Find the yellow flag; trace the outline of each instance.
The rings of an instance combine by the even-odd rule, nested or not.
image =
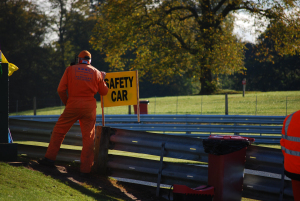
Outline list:
[[[14,72],[18,70],[19,68],[15,65],[11,63],[8,62],[4,55],[1,51],[0,49],[0,54],[1,52],[0,58],[2,58],[2,63],[8,63],[9,68],[8,71],[8,76],[11,76],[13,73]]]

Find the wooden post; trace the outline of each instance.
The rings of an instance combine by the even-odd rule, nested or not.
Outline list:
[[[202,106],[203,98],[203,94],[201,97],[201,116],[202,114]]]
[[[137,92],[137,114],[138,122],[140,122],[140,111],[139,96],[139,81],[138,76],[138,72],[136,69],[136,78]]]
[[[34,97],[33,100],[33,112],[35,116],[36,114],[36,97]]]
[[[105,120],[104,111],[104,107],[103,96],[101,96],[101,101],[102,115],[102,126],[105,126]]]
[[[101,175],[107,175],[107,171],[108,153],[109,143],[111,130],[110,127],[106,127],[98,126],[96,127],[95,136],[95,148],[94,161],[93,172],[96,172],[100,174]]]
[[[244,78],[242,82],[243,88],[243,98],[245,96],[246,84],[246,78]]]
[[[131,112],[131,105],[128,105],[128,113],[130,116]]]
[[[16,102],[16,115],[18,115],[18,99]]]
[[[225,97],[225,115],[228,115],[228,95],[226,92]]]

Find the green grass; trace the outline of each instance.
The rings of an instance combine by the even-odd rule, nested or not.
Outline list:
[[[84,200],[119,201],[123,200],[106,193],[99,189],[96,189],[86,184],[82,185],[70,182],[64,182],[64,183],[49,176],[47,176],[40,172],[31,170],[24,167],[15,167],[10,165],[6,163],[0,162],[0,200],[14,200],[33,201],[37,200],[41,201],[45,200]],[[254,199],[242,198],[242,201],[255,201]]]
[[[32,171],[22,167],[13,167],[4,163],[0,163],[0,200],[95,200],[96,198],[102,200],[121,200],[105,194],[106,193],[87,185],[82,186],[61,182],[36,171]],[[230,115],[284,115],[292,113],[300,108],[300,91],[276,92],[247,92],[244,98],[240,92],[230,91],[225,91],[228,93],[229,111]],[[149,99],[148,114],[215,114],[217,115],[224,114],[225,108],[225,98],[224,94],[206,96],[192,96],[158,97],[142,98],[141,100]],[[129,156],[154,160],[159,160],[158,156],[110,150],[109,154]],[[50,107],[37,110],[37,115],[45,115],[60,114],[65,107]],[[128,114],[128,106],[115,107],[105,108],[105,114]],[[165,162],[193,163],[192,161],[170,158],[164,158]],[[26,142],[20,141],[16,143],[40,146],[48,146],[48,143],[34,142]],[[62,145],[62,148],[81,150],[81,146]],[[280,145],[269,145],[259,144],[258,146],[270,147],[280,149]],[[19,113],[17,115],[32,115],[32,110]],[[101,114],[101,109],[99,101],[98,103],[97,114]],[[242,201],[249,201],[254,199],[243,198]],[[13,112],[11,115],[15,115]]]
[[[101,191],[100,189],[96,189],[88,185],[81,185],[70,182],[66,182],[64,183],[49,176],[47,176],[40,172],[30,170],[24,167],[14,167],[0,161],[0,200],[26,200],[30,201],[35,200],[102,200],[107,201],[109,200],[114,201],[121,200],[110,195],[106,195],[106,193]]]
[[[222,94],[212,95],[207,95],[199,96],[201,95],[183,96],[141,98],[140,100],[149,100],[148,109],[148,114],[187,114],[220,115],[225,114],[225,97],[224,93],[228,93],[228,107],[229,115],[263,115],[284,116],[300,109],[300,91],[261,92],[246,92],[245,97],[242,96],[241,92],[231,91],[221,91]],[[64,109],[64,106],[59,106],[55,107],[49,107],[37,110],[37,115],[53,115],[61,114]],[[104,114],[128,114],[128,106],[119,106],[115,107],[109,107],[104,109]],[[28,111],[18,112],[18,115],[33,115],[33,110]],[[97,114],[101,114],[101,106],[99,101],[97,104]],[[12,113],[9,115],[16,115],[16,113]],[[132,113],[134,113],[132,106],[131,108]]]

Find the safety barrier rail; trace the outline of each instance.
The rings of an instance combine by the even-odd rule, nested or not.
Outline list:
[[[208,162],[208,156],[204,151],[202,143],[202,139],[179,136],[165,135],[139,131],[134,131],[104,127],[108,130],[100,136],[101,131],[101,127],[97,127],[96,144],[99,149],[96,153],[96,161],[101,161],[100,165],[105,163],[106,167],[99,167],[98,170],[112,176],[117,177],[127,178],[164,184],[183,184],[191,187],[207,183],[207,165],[198,162]],[[292,200],[292,189],[290,180],[287,179],[283,180],[281,176],[283,169],[282,165],[283,159],[281,150],[255,146],[251,146],[247,148],[243,192],[243,197],[258,198],[261,200],[278,200],[281,196],[286,200]],[[51,133],[55,122],[39,122],[10,118],[10,127],[14,140],[49,142]],[[35,157],[42,157],[46,151],[46,147],[31,146],[19,144],[18,151],[21,155],[23,153]],[[81,145],[81,134],[79,125],[74,125],[68,133],[63,144],[77,145]],[[163,158],[161,161],[137,158],[128,156],[120,155],[108,154],[108,150],[116,150],[134,153],[139,153],[153,155]],[[61,149],[56,160],[69,161],[80,160],[80,150]],[[168,158],[173,158],[189,160],[182,162],[166,162]],[[106,134],[106,140],[99,141]]]
[[[116,177],[127,178],[138,180],[154,182],[158,184],[158,188],[160,183],[167,184],[181,184],[195,187],[202,184],[207,185],[207,165],[200,164],[196,162],[208,162],[208,155],[204,151],[202,139],[196,139],[187,137],[164,135],[138,131],[132,131],[107,127],[97,127],[96,149],[100,147],[94,152],[100,154],[95,156],[96,160],[96,166],[100,172]],[[281,150],[255,146],[250,146],[247,151],[245,168],[247,169],[244,176],[243,195],[245,197],[255,198],[259,195],[260,199],[265,200],[269,199],[276,200],[283,198],[288,201],[292,196],[292,189],[290,180],[284,180],[280,177],[283,171],[283,158]],[[108,154],[108,149],[160,156],[160,161]],[[164,157],[190,160],[190,162],[165,162]]]
[[[200,137],[204,138],[209,136],[211,134],[231,134],[251,137],[255,138],[257,143],[279,143],[281,136],[281,132],[282,126],[285,116],[261,116],[239,115],[141,115],[140,122],[137,122],[137,115],[105,115],[105,126],[122,129],[142,131],[159,132],[166,134],[193,137]],[[42,122],[50,122],[55,123],[58,119],[59,115],[48,115],[46,116],[11,116],[10,118],[11,126],[14,120],[26,120]],[[102,121],[101,115],[97,115],[97,125],[101,125]]]

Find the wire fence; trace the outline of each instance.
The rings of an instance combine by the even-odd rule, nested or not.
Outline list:
[[[238,94],[227,95],[228,100],[226,105],[226,96],[222,95],[200,96],[201,95],[185,96],[159,97],[153,97],[139,100],[148,100],[149,104],[140,104],[141,112],[151,114],[173,114],[220,115],[224,115],[227,107],[228,115],[263,115],[284,116],[292,113],[300,109],[300,95],[294,95],[287,96],[272,94],[249,95],[244,97]],[[31,100],[10,100],[9,107],[10,115],[54,115],[61,114],[65,107],[59,99],[44,99],[34,98]],[[132,106],[119,106],[117,107],[107,107],[103,110],[105,114],[135,114],[134,107]],[[101,114],[101,106],[100,102],[97,102],[97,114]]]

